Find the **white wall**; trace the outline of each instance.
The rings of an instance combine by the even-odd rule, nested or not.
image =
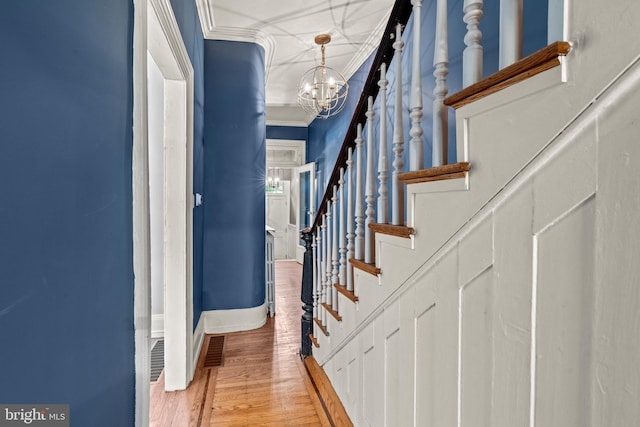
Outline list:
[[[152,333],[157,336],[158,328],[163,326],[157,322],[164,316],[164,288],[163,265],[163,238],[164,206],[163,191],[164,161],[163,157],[164,133],[164,79],[157,65],[150,54],[148,54],[147,72],[148,76],[148,112],[149,144],[149,176],[151,259],[151,277],[152,325]]]

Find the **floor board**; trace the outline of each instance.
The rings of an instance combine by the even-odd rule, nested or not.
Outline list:
[[[201,354],[193,381],[185,391],[164,392],[164,372],[151,387],[150,427],[283,426],[330,426],[329,422],[298,354],[300,343],[300,318],[301,314],[300,287],[302,267],[294,261],[277,261],[275,267],[276,279],[276,314],[274,318],[269,318],[266,325],[256,330],[227,334],[224,346],[223,366],[214,368],[202,368],[203,358]],[[207,348],[210,335],[203,342],[203,349]]]

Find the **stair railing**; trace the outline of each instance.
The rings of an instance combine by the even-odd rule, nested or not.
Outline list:
[[[353,116],[312,226],[302,232],[309,236],[307,250],[315,253],[304,268],[311,271],[303,282],[303,296],[307,285],[311,287],[312,303],[305,302],[305,314],[303,318],[303,356],[310,345],[304,344],[314,329],[308,327],[308,317],[312,316],[325,335],[329,334],[330,315],[339,320],[338,292],[352,296],[355,302],[353,265],[363,265],[375,273],[374,235],[370,226],[375,223],[399,227],[404,226],[404,188],[398,177],[406,166],[403,157],[404,150],[402,79],[402,56],[405,52],[402,31],[412,12],[415,17],[421,17],[423,0],[396,0]],[[432,149],[432,167],[447,164],[448,144],[448,107],[443,103],[448,93],[447,81],[449,56],[448,50],[447,0],[429,0],[437,3],[433,71],[435,82],[431,115],[433,120]],[[424,152],[422,120],[422,76],[420,56],[421,19],[414,18],[409,113],[410,120],[409,167],[411,171],[424,169]],[[462,80],[463,87],[474,84],[482,78],[482,34],[479,28],[483,5],[483,0],[465,0],[460,18],[468,25],[464,40]],[[500,49],[501,67],[519,59],[521,54],[522,32],[522,0],[501,0],[501,28]],[[395,65],[395,78],[396,90],[393,105],[393,153],[390,204],[389,208],[389,180],[387,150],[387,66],[394,55],[398,56]],[[374,99],[380,92],[380,126],[377,159],[377,171],[374,165]],[[378,181],[377,198],[377,219],[375,177],[376,172]],[[365,124],[368,131],[363,135]]]

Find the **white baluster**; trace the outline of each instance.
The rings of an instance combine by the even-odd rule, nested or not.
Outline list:
[[[363,160],[363,149],[362,124],[357,124],[356,151],[356,174],[355,207],[355,220],[356,224],[355,235],[355,259],[361,261],[364,259],[364,237],[365,233],[364,228],[364,212],[363,181],[363,169],[364,165]]]
[[[319,240],[316,234],[316,236],[312,238],[313,258],[313,289],[312,293],[313,299],[313,317],[317,319],[317,307],[318,299],[317,301],[318,281],[318,264],[319,244]],[[316,227],[316,233],[319,231]]]
[[[339,262],[339,285],[346,286],[346,255],[347,251],[346,242],[345,206],[346,201],[345,196],[345,168],[340,168],[339,193],[339,203],[338,207],[339,225],[339,251],[340,255]]]
[[[323,253],[322,238],[322,221],[317,230],[318,261],[317,266],[317,278],[318,282],[317,295],[317,309],[316,316],[320,321],[321,317],[321,311],[320,307],[322,302],[322,292],[323,288],[322,273],[322,257]]]
[[[349,147],[348,151],[347,168],[348,173],[347,186],[347,212],[346,216],[347,224],[347,259],[350,259],[354,257],[355,244],[354,239],[355,235],[354,230],[354,220],[353,197],[353,148]],[[346,287],[348,291],[353,291],[353,265],[347,261],[346,268]]]
[[[326,303],[326,241],[327,243],[326,237],[327,233],[326,226],[326,213],[322,218],[321,232],[322,236],[321,243],[321,257],[320,270],[319,275],[320,275],[322,284],[321,289],[321,297],[319,303],[320,307],[324,303]],[[323,326],[327,325],[326,324],[326,311],[319,307],[319,318]]]
[[[432,166],[438,166],[447,164],[448,144],[448,109],[443,102],[448,92],[448,88],[446,84],[446,77],[448,73],[448,49],[447,0],[437,0],[437,11],[434,56],[434,75],[436,84],[433,90],[434,97],[433,106],[433,133],[432,156]]]
[[[387,131],[387,106],[386,97],[388,81],[386,78],[386,64],[382,62],[381,67],[380,79],[378,84],[380,88],[380,127],[378,159],[378,175],[379,185],[377,205],[377,222],[383,224],[388,223],[388,189],[387,182],[388,178]]]
[[[364,262],[370,264],[374,262],[374,243],[375,245],[373,231],[368,225],[374,222],[375,208],[374,210],[375,194],[374,169],[374,151],[375,147],[373,134],[374,130],[373,122],[375,114],[373,110],[373,97],[369,95],[368,102],[368,109],[366,114],[367,118],[367,155],[366,172],[365,195],[366,208],[365,215],[365,253]]]
[[[421,14],[422,0],[410,0],[413,7],[414,26],[413,31],[413,53],[412,64],[411,99],[410,103],[411,111],[410,115],[412,124],[410,131],[410,171],[420,170],[424,168],[424,150],[422,137],[423,131],[421,125],[421,119],[423,115],[422,88],[420,57]]]
[[[523,4],[523,0],[500,0],[500,30],[499,53],[499,68],[501,69],[519,60],[522,55],[522,26]]]
[[[404,45],[401,37],[402,25],[397,23],[396,30],[396,37],[393,46],[395,50],[396,72],[396,92],[394,118],[393,147],[394,154],[392,182],[392,224],[397,225],[404,225],[404,185],[399,181],[398,176],[403,170],[404,166],[403,154],[404,148],[403,121],[402,75],[402,52]]]
[[[331,306],[337,313],[338,309],[338,305],[337,288],[333,285],[339,283],[339,266],[338,223],[338,211],[337,185],[333,185],[333,190],[332,205],[333,211],[332,218],[333,216],[332,231],[332,279],[331,283],[332,301]]]
[[[327,257],[326,258],[326,304],[331,306],[332,302],[332,289],[333,287],[332,276],[332,222],[331,201],[327,201],[327,232],[325,241],[327,249],[326,250]]]
[[[483,15],[483,0],[465,0],[463,9],[464,15],[463,21],[467,24],[467,32],[464,38],[466,47],[463,53],[463,87],[466,87],[477,82],[482,79],[483,69],[483,48],[480,42],[482,38],[482,33],[479,28],[479,22]]]

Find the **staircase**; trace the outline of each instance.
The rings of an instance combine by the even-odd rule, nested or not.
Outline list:
[[[400,89],[391,103],[386,102],[387,67],[374,61],[375,72],[380,68],[378,104],[388,108],[374,109],[374,99],[364,95],[366,124],[356,120],[342,149],[313,226],[305,232],[307,250],[303,280],[303,354],[312,355],[325,372],[354,426],[567,426],[638,425],[640,417],[636,402],[640,391],[640,340],[636,331],[640,320],[640,271],[634,256],[639,252],[640,175],[633,166],[640,153],[637,141],[640,76],[640,41],[630,41],[623,50],[611,53],[610,44],[633,28],[633,18],[619,19],[612,6],[589,0],[565,8],[568,40],[591,39],[590,43],[555,42],[522,59],[516,48],[501,55],[501,70],[483,79],[479,26],[483,1],[465,1],[462,16],[467,25],[463,90],[446,97],[447,55],[447,1],[437,0],[433,104],[427,115],[432,117],[432,135],[423,139],[422,98],[403,99]],[[403,44],[402,21],[393,32],[395,56],[388,68],[395,71],[394,82],[401,87]],[[456,136],[455,148],[448,145],[448,107],[455,109]],[[420,24],[413,23],[413,39],[412,52],[420,52]],[[510,28],[518,2],[503,1]],[[432,167],[424,169],[424,142],[429,140]],[[405,144],[403,126],[409,109],[411,139]],[[422,93],[421,78],[412,78],[410,94]],[[598,27],[579,19],[583,16],[597,16]],[[421,16],[422,1],[413,1],[414,16]],[[522,29],[509,29],[504,37],[521,37]],[[627,13],[640,18],[640,6],[629,6]],[[617,22],[617,32],[594,31]],[[448,152],[455,151],[458,162],[447,165]],[[418,61],[412,61],[412,74],[422,75]],[[373,129],[376,115],[382,117],[380,130]],[[517,46],[519,42],[506,39],[500,45]],[[557,12],[557,2],[550,2],[549,13]]]

